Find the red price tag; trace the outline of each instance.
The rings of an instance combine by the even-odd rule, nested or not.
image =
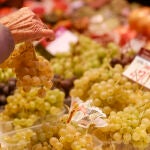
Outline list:
[[[124,73],[123,71],[123,75],[136,82],[140,84],[145,87],[150,89],[150,61],[147,60],[140,56],[136,56],[132,63],[130,65]]]

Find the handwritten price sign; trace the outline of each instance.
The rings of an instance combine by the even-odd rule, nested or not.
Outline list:
[[[136,82],[149,89],[150,89],[150,61],[140,56],[136,56],[132,63],[130,65],[124,73],[123,71],[123,75]]]

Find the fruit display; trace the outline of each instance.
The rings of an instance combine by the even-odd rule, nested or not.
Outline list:
[[[150,63],[149,28],[148,28],[150,8],[148,6],[144,7],[137,3],[131,4],[125,0],[81,0],[77,1],[71,0],[54,0],[48,1],[44,0],[31,2],[25,0],[22,5],[31,7],[32,10],[38,14],[42,21],[48,25],[54,31],[56,43],[54,43],[45,38],[35,42],[25,42],[17,44],[9,58],[0,65],[0,107],[2,107],[0,114],[0,150],[150,150],[150,96],[149,75]],[[65,51],[61,50],[61,46],[57,42],[65,47],[66,42],[69,49]],[[67,43],[72,36],[78,41]],[[55,55],[50,49],[52,44],[56,50]],[[49,7],[50,3],[53,6]]]
[[[126,77],[122,76],[123,69],[121,65],[116,65],[113,69],[109,66],[102,68],[95,69],[88,71],[79,79],[74,81],[75,87],[71,91],[71,96],[80,98],[84,100],[92,99],[95,106],[102,108],[103,112],[107,114],[108,118],[107,117],[108,126],[101,128],[95,130],[94,132],[99,139],[107,143],[106,141],[111,141],[109,142],[115,141],[119,143],[122,142],[125,144],[131,144],[139,149],[143,149],[148,147],[150,141],[149,130],[150,127],[148,114],[149,110],[150,103],[149,99],[150,95],[150,91],[133,82],[128,80]],[[104,146],[105,148],[105,143]]]
[[[149,136],[146,131],[149,127],[148,122],[149,106],[144,116],[147,116],[147,119],[142,116],[143,115],[138,116],[138,111],[144,107],[140,105],[136,107],[128,107],[122,112],[115,114],[115,112],[112,112],[111,117],[106,120],[110,122],[111,128],[108,126],[98,129],[92,129],[92,134],[90,130],[88,131],[71,123],[66,123],[67,119],[68,119],[68,115],[63,115],[61,119],[57,121],[57,124],[48,122],[29,128],[26,128],[22,130],[18,130],[5,134],[0,138],[2,150],[6,148],[10,150],[15,148],[16,150],[27,149],[27,150],[34,149],[32,150],[41,149],[45,149],[49,150],[53,149],[60,150],[79,150],[77,149],[96,150],[124,150],[129,149],[134,150],[138,150],[146,148],[145,150],[148,150],[149,140]],[[128,113],[132,113],[132,117],[128,114]],[[128,125],[129,121],[131,126]],[[125,119],[122,122],[121,119]],[[100,138],[101,140],[97,139]]]
[[[10,134],[5,134],[1,139],[2,141],[7,143],[8,144],[8,148],[10,149],[15,147],[16,149],[17,150],[25,149],[30,150],[30,149],[37,150],[37,149],[48,150],[54,149],[59,150],[64,150],[62,149],[71,150],[83,149],[90,150],[97,150],[97,146],[94,140],[93,136],[87,133],[81,128],[79,128],[71,124],[66,124],[65,121],[66,116],[62,116],[64,117],[57,124],[46,123],[30,128],[22,130],[18,133],[19,132],[15,132]],[[5,147],[6,146],[2,144],[2,150],[7,147]]]

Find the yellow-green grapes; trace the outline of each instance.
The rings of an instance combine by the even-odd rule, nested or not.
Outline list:
[[[115,141],[118,143],[130,144],[132,145],[139,150],[142,150],[149,146],[150,142],[150,101],[149,101],[145,103],[145,104],[146,107],[144,109],[143,104],[133,106],[129,106],[123,109],[125,110],[117,112],[112,111],[110,114],[110,115],[107,120],[108,124],[109,125],[103,128],[100,128],[94,131],[95,135],[103,141]]]
[[[70,91],[71,96],[75,97],[79,97],[80,99],[85,100],[92,99],[95,106],[100,107],[104,110],[102,111],[108,115],[109,115],[112,110],[117,111],[121,110],[127,106],[131,104],[141,103],[145,100],[149,99],[150,95],[150,92],[137,84],[128,80],[127,78],[122,75],[123,69],[121,65],[117,65],[113,68],[109,66],[105,66],[100,68],[90,70],[84,73],[83,77],[74,81],[74,88]]]
[[[15,91],[14,95],[8,97],[7,100],[8,104],[6,105],[4,110],[0,115],[0,120],[3,121],[12,121],[16,128],[32,126],[38,120],[48,115],[56,115],[60,113],[63,109],[64,93],[61,91],[57,89],[52,90],[48,90],[46,91],[46,95],[43,97],[39,97],[38,95],[39,89],[37,88],[32,88],[30,92],[25,92],[20,88]]]
[[[70,52],[57,55],[56,56],[55,58],[51,59],[51,62],[54,73],[62,76],[66,78],[70,78],[75,76],[77,77],[81,77],[85,71],[90,70],[88,69],[100,67],[103,63],[108,62],[112,59],[111,58],[119,54],[119,49],[115,44],[111,43],[104,47],[97,43],[93,40],[87,37],[83,36],[81,36],[80,34],[78,43],[72,45],[70,51]]]
[[[9,79],[16,76],[15,75],[15,74],[12,69],[8,68],[2,69],[1,67],[0,69],[0,82],[7,82],[8,80]]]

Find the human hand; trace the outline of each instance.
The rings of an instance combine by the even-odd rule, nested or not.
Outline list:
[[[15,42],[16,43],[18,43],[26,41],[32,41],[41,39],[43,37],[50,39],[48,40],[52,40],[54,39],[54,35],[53,31],[48,28],[40,19],[40,18],[35,15],[29,8],[25,7],[13,13],[2,18],[0,18],[0,23],[7,27],[10,31],[12,35]]]

